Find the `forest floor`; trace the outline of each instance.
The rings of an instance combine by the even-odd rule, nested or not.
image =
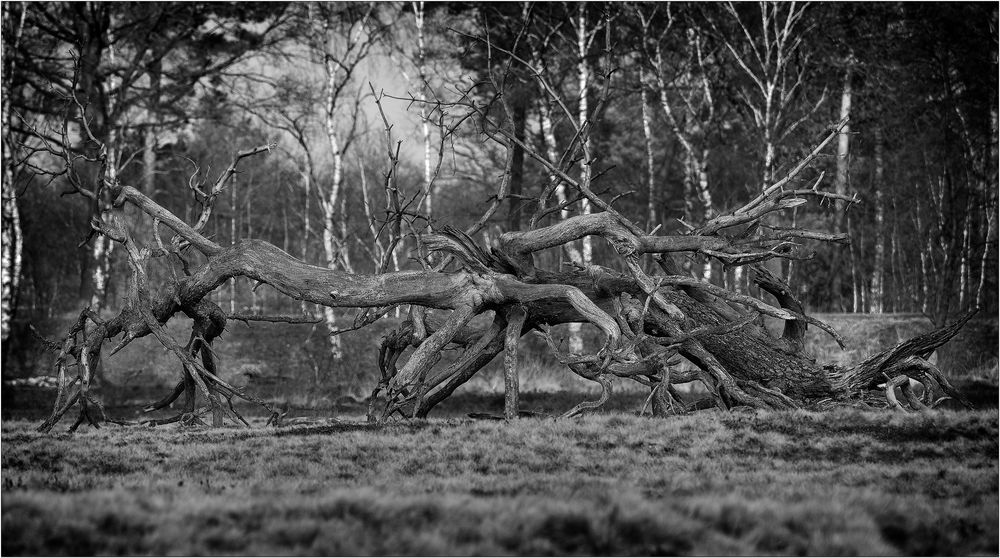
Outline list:
[[[172,427],[83,429],[74,435],[34,433],[35,422],[4,420],[2,427],[2,554],[323,554],[327,555],[598,554],[996,555],[998,551],[998,415],[995,409],[919,414],[841,410],[826,412],[704,412],[667,419],[642,418],[619,412],[569,420],[525,419],[512,423],[451,418],[394,424],[379,428],[348,422],[249,430]]]

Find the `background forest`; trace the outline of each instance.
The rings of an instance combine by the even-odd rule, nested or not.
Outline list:
[[[922,313],[937,325],[972,307],[997,315],[997,7],[990,3],[594,3],[494,4],[442,3],[4,3],[3,7],[3,378],[44,372],[37,332],[55,339],[87,304],[101,313],[115,312],[128,286],[127,256],[104,237],[90,235],[91,202],[72,192],[65,174],[95,172],[84,162],[71,166],[51,155],[50,144],[86,147],[88,133],[111,147],[112,175],[189,221],[199,214],[199,200],[242,150],[262,149],[244,160],[204,232],[221,245],[240,238],[261,238],[306,261],[358,273],[420,268],[418,233],[448,225],[464,227],[478,219],[509,167],[509,193],[481,236],[527,228],[532,205],[550,183],[547,171],[515,148],[511,162],[460,103],[508,107],[515,136],[553,161],[575,139],[571,119],[596,114],[588,140],[596,159],[576,162],[573,173],[592,173],[594,188],[648,230],[678,234],[750,199],[799,160],[845,116],[851,120],[833,155],[819,163],[834,190],[860,198],[845,213],[808,205],[796,209],[782,225],[851,233],[850,246],[817,245],[814,260],[781,262],[780,273],[811,312]],[[269,287],[235,279],[212,299],[232,315],[314,315],[329,331],[350,322],[350,315],[288,299]],[[693,256],[683,263],[686,273],[738,292],[750,288],[741,269]],[[391,241],[387,188],[397,188],[414,216],[398,245]],[[600,258],[608,245],[585,242],[547,256],[549,266]],[[549,222],[591,210],[559,189],[553,193],[565,208],[545,216]],[[334,363],[344,352],[338,336],[314,346]],[[169,266],[149,268],[152,285],[171,281]],[[503,75],[502,99],[484,83]],[[542,80],[566,102],[560,106],[538,86]],[[154,245],[147,229],[133,233]]]

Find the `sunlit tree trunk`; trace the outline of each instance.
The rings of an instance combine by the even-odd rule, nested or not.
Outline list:
[[[338,245],[336,237],[339,219],[342,225],[346,215],[337,216],[337,212],[340,207],[340,198],[343,175],[343,156],[336,128],[336,110],[337,70],[333,57],[326,56],[325,63],[327,78],[325,130],[333,161],[333,170],[327,195],[321,205],[323,213],[323,230],[322,235],[325,258],[329,269],[336,269],[339,263],[338,258]],[[342,355],[341,342],[340,337],[332,334],[337,330],[337,319],[334,310],[329,307],[324,307],[323,312],[325,324],[328,331],[331,355],[338,360]]]
[[[590,86],[591,74],[587,54],[589,37],[586,14],[586,3],[578,4],[577,30],[578,63],[577,68],[578,86],[580,95],[578,111],[578,124],[581,129],[588,123],[589,107],[588,98]],[[582,239],[582,258],[584,265],[588,265],[592,260],[593,248],[591,236],[587,236]],[[585,155],[581,162],[581,183],[589,185],[592,177],[592,163]],[[581,211],[584,215],[592,213],[591,201],[584,197],[581,201]],[[583,139],[587,146],[584,153],[589,153],[591,145],[591,134],[587,133]]]
[[[332,161],[332,173],[328,188],[320,199],[323,220],[322,242],[327,267],[334,269],[339,267],[348,272],[353,272],[347,241],[348,236],[346,204],[347,200],[343,192],[344,158],[355,136],[359,106],[357,100],[345,119],[339,110],[344,92],[351,81],[353,71],[369,52],[377,37],[366,26],[372,21],[374,6],[369,6],[361,18],[353,20],[349,11],[341,12],[331,5],[321,4],[308,4],[308,10],[311,26],[314,52],[322,58],[322,66],[325,71],[323,125]],[[342,355],[340,338],[332,333],[337,331],[335,314],[328,306],[324,311],[324,319],[329,335],[331,353],[336,359]],[[345,124],[337,119],[347,120],[348,131],[342,131]]]
[[[14,53],[6,53],[3,65],[2,92],[2,146],[3,171],[2,182],[2,240],[0,244],[0,288],[2,294],[0,301],[0,339],[6,341],[10,335],[12,319],[16,313],[23,258],[23,240],[14,171],[14,139],[11,127],[12,119],[11,97],[15,60]],[[22,33],[28,4],[22,3],[20,15],[15,23],[11,3],[4,3],[2,7],[2,27],[4,31],[14,33],[9,39],[15,53]]]
[[[93,291],[90,300],[90,307],[99,314],[104,307],[107,296],[110,277],[112,255],[116,243],[104,235],[99,235],[94,238],[91,253],[94,266],[92,275]],[[106,155],[107,161],[104,179],[112,183],[117,182],[117,154],[115,149],[109,148]],[[107,136],[111,146],[116,145],[116,138],[117,134],[113,131],[108,131]]]
[[[852,282],[852,312],[859,313],[863,310],[862,305],[860,277],[858,271],[858,260],[856,253],[855,244],[860,242],[860,235],[852,235],[852,241],[849,247],[850,263],[850,270]],[[851,231],[851,220],[848,216],[847,227]]]
[[[642,70],[640,81],[640,89],[642,117],[642,123],[646,154],[647,178],[647,230],[650,230],[657,225],[656,204],[656,194],[654,170],[655,165],[651,122],[652,118],[652,110],[648,98],[646,71]]]
[[[23,240],[13,172],[10,163],[11,151],[5,137],[3,145],[4,168],[3,173],[2,226],[2,260],[0,272],[2,279],[2,306],[0,306],[0,318],[2,318],[2,339],[6,341],[10,332],[10,324],[16,311],[22,264]],[[4,100],[5,110],[7,107],[6,96]]]
[[[433,206],[432,197],[432,156],[431,135],[428,110],[426,104],[420,102],[419,107],[423,143],[424,203],[426,216],[429,222],[433,215],[432,210]],[[427,86],[425,32],[425,22],[426,14],[424,2],[413,2],[417,38],[417,68],[420,81],[418,88],[423,91]]]
[[[850,177],[850,125],[848,122],[838,138],[838,150],[837,148],[835,191],[838,195],[847,195]],[[853,74],[852,67],[849,61],[843,79],[840,109],[840,121],[850,117],[853,97]],[[831,289],[834,299],[832,303],[842,311],[844,310],[843,298],[841,294],[842,273],[839,266],[842,260],[841,251],[833,250],[832,281]],[[844,200],[835,200],[837,210],[834,214],[834,232],[843,232]]]
[[[577,81],[579,96],[577,124],[581,129],[587,125],[589,117],[589,104],[588,99],[591,77],[590,67],[587,59],[588,45],[590,35],[587,24],[586,9],[586,3],[579,3],[575,26],[577,42]],[[581,138],[584,143],[584,155],[581,161],[581,171],[580,182],[589,186],[592,176],[592,161],[588,160],[591,146],[591,134],[587,133]],[[570,336],[569,343],[571,352],[582,353],[584,349],[582,339],[580,323],[572,323],[570,327]],[[586,235],[581,241],[580,263],[587,265],[592,261],[593,251],[592,238]],[[586,215],[592,212],[591,203],[586,197],[580,201],[582,214]]]

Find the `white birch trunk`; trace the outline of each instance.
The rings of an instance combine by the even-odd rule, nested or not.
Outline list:
[[[577,27],[578,67],[578,84],[580,95],[578,115],[578,124],[581,129],[588,123],[589,107],[588,99],[590,83],[590,68],[586,59],[588,35],[587,31],[586,4],[580,2],[578,10]],[[585,155],[581,162],[581,183],[589,187],[592,176],[592,163],[587,157],[590,153],[591,143],[589,130],[581,139],[586,147],[584,151]],[[582,239],[582,257],[584,265],[589,265],[592,260],[593,246],[591,237],[587,236]],[[586,215],[592,212],[590,199],[584,198],[581,201],[581,213]]]
[[[578,88],[579,92],[578,117],[577,124],[581,130],[587,124],[589,109],[588,99],[590,80],[590,69],[586,59],[587,51],[587,31],[586,4],[581,2],[578,6],[578,14],[576,24],[578,62],[577,67]],[[581,161],[581,183],[589,187],[592,176],[591,161],[587,160],[590,153],[590,133],[588,132],[580,138],[584,145],[584,155]],[[580,323],[572,323],[570,329],[569,350],[574,353],[582,353],[584,349],[582,339]],[[591,237],[586,235],[581,241],[580,264],[589,265],[592,260],[593,247]],[[584,198],[581,201],[581,213],[586,215],[592,213],[590,199]]]
[[[847,194],[849,177],[850,135],[850,124],[846,123],[838,138],[838,142],[835,190],[837,194],[843,196]],[[840,121],[850,117],[853,94],[852,83],[852,70],[848,66],[843,79],[843,84],[840,109]],[[839,228],[842,214],[846,203],[842,200],[835,200],[836,218],[838,229],[834,232],[840,232]]]
[[[849,244],[850,264],[852,283],[852,312],[857,313],[862,312],[862,305],[860,293],[861,289],[857,269],[857,259],[855,253],[855,241]],[[847,226],[850,231],[850,218],[848,218]],[[860,243],[861,239],[859,237],[856,241]]]
[[[99,315],[106,301],[107,291],[109,280],[111,256],[114,250],[115,243],[103,235],[98,235],[94,240],[94,244],[91,250],[92,260],[94,267],[92,274],[92,278],[94,289],[89,302],[90,306]],[[113,130],[108,132],[106,156],[107,158],[104,179],[113,183],[117,180],[117,152],[114,147],[116,143],[116,134]]]
[[[421,103],[419,107],[422,130],[424,157],[424,204],[426,216],[429,223],[433,214],[432,189],[432,153],[429,117],[426,104]],[[425,10],[424,1],[413,2],[415,17],[415,24],[417,32],[417,59],[418,73],[420,81],[419,87],[422,91],[427,85],[427,78],[425,62],[426,53],[425,44]]]
[[[336,213],[341,208],[340,199],[343,171],[343,155],[337,133],[335,119],[336,99],[335,94],[336,88],[337,68],[332,58],[327,56],[325,63],[327,75],[327,89],[325,130],[333,159],[333,175],[331,179],[330,189],[322,206],[324,215],[323,226],[323,243],[327,264],[330,269],[335,269],[338,264],[338,256],[337,243],[335,238],[338,219]],[[342,355],[341,342],[340,337],[332,334],[337,330],[336,316],[332,308],[324,307],[323,311],[325,324],[328,331],[331,355],[338,360]],[[339,215],[342,228],[346,226],[343,215]]]
[[[2,196],[2,261],[0,275],[2,282],[2,302],[0,302],[0,335],[5,342],[10,334],[11,321],[15,312],[23,258],[23,240],[12,167],[12,153],[5,133],[3,144],[4,166]],[[7,113],[7,96],[4,96],[4,112]],[[5,127],[9,121],[5,118]]]
[[[2,239],[0,239],[0,300],[0,339],[6,341],[10,334],[12,320],[16,310],[23,257],[23,240],[13,168],[14,156],[14,146],[10,128],[12,116],[10,98],[12,92],[10,88],[14,67],[12,55],[4,64],[1,99],[2,105],[2,158],[3,162],[2,191]],[[20,22],[16,28],[16,35],[13,39],[13,44],[16,48],[24,23],[27,4],[23,4]],[[9,3],[3,6],[3,28],[7,29],[13,27],[6,20],[11,17]]]
[[[643,131],[646,151],[647,175],[647,230],[652,230],[656,225],[657,218],[656,211],[656,195],[654,171],[654,162],[653,139],[651,127],[652,111],[648,98],[646,86],[647,81],[644,69],[640,79],[640,88]]]

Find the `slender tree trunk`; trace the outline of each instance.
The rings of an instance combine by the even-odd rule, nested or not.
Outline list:
[[[764,138],[764,154],[763,177],[762,189],[765,189],[774,182],[774,169],[776,158],[776,148],[773,137],[773,133],[769,127],[765,129]]]
[[[991,245],[995,231],[998,207],[997,181],[998,177],[997,167],[999,154],[998,149],[998,135],[1000,131],[998,127],[998,109],[993,105],[990,109],[990,120],[991,136],[989,152],[989,159],[987,163],[987,175],[992,187],[987,186],[984,191],[987,192],[987,205],[985,209],[986,223],[985,240],[980,261],[980,273],[975,296],[975,308],[981,308],[983,293],[988,270],[987,271]]]
[[[236,181],[234,176],[230,186],[230,243],[236,244],[237,222]],[[237,278],[233,277],[230,281],[229,301],[229,310],[230,314],[236,313],[236,300]]]
[[[431,136],[429,118],[426,104],[422,103],[419,105],[424,155],[424,201],[425,213],[429,223],[431,219],[433,206],[431,189],[432,185],[432,159]],[[425,35],[425,19],[426,15],[424,1],[413,2],[413,4],[417,34],[417,66],[420,83],[418,87],[422,90],[427,87],[426,60]]]
[[[959,308],[964,308],[966,303],[969,285],[971,255],[970,244],[970,234],[972,206],[971,200],[967,203],[965,215],[963,219],[962,234],[959,269],[960,274],[959,283]]]
[[[95,238],[91,252],[94,264],[92,279],[93,283],[93,290],[90,300],[90,306],[98,315],[104,307],[107,297],[110,278],[112,256],[116,243],[104,235],[100,235]],[[117,152],[114,147],[117,134],[113,131],[107,131],[108,147],[106,151],[107,160],[104,178],[112,183],[117,182]]]
[[[507,225],[507,231],[516,231],[521,229],[521,217],[524,201],[522,197],[524,190],[524,162],[525,156],[523,148],[515,143],[512,159],[510,185],[510,195],[508,208]],[[518,87],[513,96],[514,98],[511,103],[513,111],[512,117],[515,137],[522,142],[526,138],[527,103],[525,98],[526,90]]]
[[[84,113],[80,116],[88,119],[89,126],[94,136],[104,143],[108,150],[107,154],[109,158],[106,172],[115,173],[113,136],[108,119],[110,108],[107,92],[110,88],[110,84],[105,83],[100,67],[106,43],[106,16],[96,13],[92,14],[81,14],[81,20],[89,32],[87,39],[80,49],[80,87],[84,94]],[[105,237],[99,236],[93,239],[93,244],[90,248],[90,268],[89,287],[85,285],[83,291],[86,301],[94,311],[99,313],[104,303],[111,255],[114,245]],[[101,178],[98,170],[92,166],[88,170],[94,186]],[[90,155],[97,157],[99,152],[96,145],[88,144]],[[103,177],[111,179],[114,175]]]
[[[647,230],[651,230],[657,223],[656,206],[656,193],[654,171],[654,158],[653,139],[651,127],[652,113],[646,86],[647,81],[644,69],[641,78],[640,88],[642,116],[642,122],[646,153],[647,175]]]
[[[907,288],[900,280],[900,268],[899,264],[900,256],[899,244],[898,219],[893,219],[890,246],[891,250],[890,257],[891,281],[894,296],[892,300],[894,301],[891,312],[900,312],[904,311],[904,306],[903,297],[907,292]],[[898,209],[894,200],[893,207],[894,215],[898,215]]]
[[[840,195],[846,195],[849,187],[850,173],[850,124],[848,123],[838,137],[837,164],[836,171],[835,192]],[[835,298],[832,302],[840,311],[844,311],[844,300],[842,294],[842,279],[843,275],[841,270],[842,254],[841,250],[834,250],[832,257],[832,279],[831,290]],[[853,97],[853,67],[848,63],[843,80],[840,110],[840,120],[850,117]],[[836,199],[834,217],[834,233],[843,232],[843,222],[845,211],[845,201]]]
[[[850,270],[852,282],[852,313],[858,313],[862,312],[860,290],[861,292],[860,280],[858,270],[858,264],[856,255],[855,244],[861,240],[857,237],[852,235],[855,240],[851,242],[849,247],[850,263]],[[848,217],[847,224],[848,231],[852,229],[850,217]]]
[[[354,273],[352,261],[350,254],[349,245],[347,241],[348,237],[348,214],[346,209],[347,197],[342,195],[340,199],[339,214],[339,236],[337,240],[337,245],[338,253],[343,269],[349,273]]]
[[[838,136],[838,146],[837,150],[835,192],[843,197],[848,192],[850,163],[850,125],[848,122]],[[845,71],[843,82],[840,109],[840,119],[850,118],[853,98],[852,78],[853,70],[850,64]],[[838,233],[843,222],[843,215],[846,203],[842,200],[835,200],[835,225]]]
[[[2,263],[0,273],[2,280],[2,305],[0,309],[2,340],[6,341],[10,333],[11,323],[16,313],[23,257],[23,240],[13,172],[11,168],[11,155],[6,137],[3,143],[4,159],[2,212],[3,225],[2,230]],[[5,95],[4,103],[6,108],[7,100]]]
[[[709,186],[708,171],[707,167],[708,161],[709,151],[706,147],[702,152],[702,158],[694,158],[695,170],[697,179],[698,197],[702,207],[702,223],[707,223],[713,216],[713,202]],[[703,281],[710,282],[712,278],[712,262],[711,258],[706,258],[703,274]]]
[[[310,218],[311,202],[311,180],[312,172],[311,163],[308,163],[309,167],[305,173],[302,173],[303,178],[305,195],[304,198],[302,243],[301,248],[302,261],[309,261],[308,254],[308,250],[311,234]],[[305,315],[308,311],[308,303],[305,301],[301,301],[300,306],[301,312]]]
[[[693,158],[690,152],[685,152],[684,163],[683,188],[684,194],[684,220],[690,225],[695,226],[695,219],[697,198],[695,192],[694,165]]]
[[[325,129],[333,161],[333,173],[331,178],[330,189],[322,206],[324,215],[323,230],[323,243],[327,264],[330,269],[336,269],[339,263],[338,258],[339,252],[336,238],[337,230],[337,212],[341,207],[340,200],[343,175],[343,154],[336,128],[336,88],[337,68],[332,57],[327,55],[325,61],[327,76],[327,88]],[[340,336],[332,335],[337,331],[336,316],[332,308],[324,307],[323,311],[325,324],[328,331],[331,355],[338,360],[342,355]],[[342,227],[346,227],[345,219],[346,215],[342,214],[338,217]]]
[[[546,156],[549,161],[558,161],[557,143],[554,131],[549,107],[543,102],[539,107],[542,134]],[[568,254],[571,261],[578,263],[583,263],[582,255],[574,242],[565,243],[564,248]],[[557,203],[564,207],[568,199],[565,182],[560,181],[555,189]],[[570,211],[565,208],[560,211],[560,218],[564,220],[570,217]],[[554,176],[550,176],[550,180],[557,180]]]
[[[589,108],[588,99],[590,84],[590,68],[587,59],[587,41],[588,37],[586,11],[586,3],[579,3],[578,7],[577,30],[578,63],[577,67],[578,75],[578,85],[580,96],[578,111],[578,124],[581,129],[587,124],[589,117]],[[582,257],[584,265],[590,264],[592,260],[593,246],[591,237],[587,236],[582,239]],[[592,161],[587,160],[586,154],[581,162],[581,182],[589,186],[592,176]],[[592,212],[590,199],[584,198],[581,201],[581,213],[585,215]],[[586,145],[585,153],[589,154],[591,145],[591,132],[587,132],[582,140]]]
[[[142,190],[152,196],[155,188],[157,169],[157,138],[159,131],[156,125],[159,117],[159,101],[161,81],[161,65],[158,60],[149,64],[147,71],[150,80],[149,105],[147,113],[147,126],[144,131],[143,170]]]
[[[875,166],[874,175],[874,208],[875,212],[874,249],[874,266],[871,278],[870,307],[870,312],[876,314],[883,313],[885,254],[885,236],[884,232],[885,210],[884,196],[885,186],[884,136],[880,126],[876,125],[874,132],[874,160]]]
[[[28,3],[22,3],[19,21],[16,25],[11,20],[13,16],[11,3],[5,3],[2,8],[3,30],[12,29],[15,35],[10,39],[13,52],[6,53],[4,60],[1,100],[2,104],[2,157],[3,161],[2,194],[2,240],[0,244],[0,287],[0,339],[6,341],[10,334],[12,321],[16,314],[17,309],[23,258],[23,240],[14,171],[14,140],[11,128],[12,120],[11,96],[13,95],[12,82],[15,65],[15,55],[23,29]]]

